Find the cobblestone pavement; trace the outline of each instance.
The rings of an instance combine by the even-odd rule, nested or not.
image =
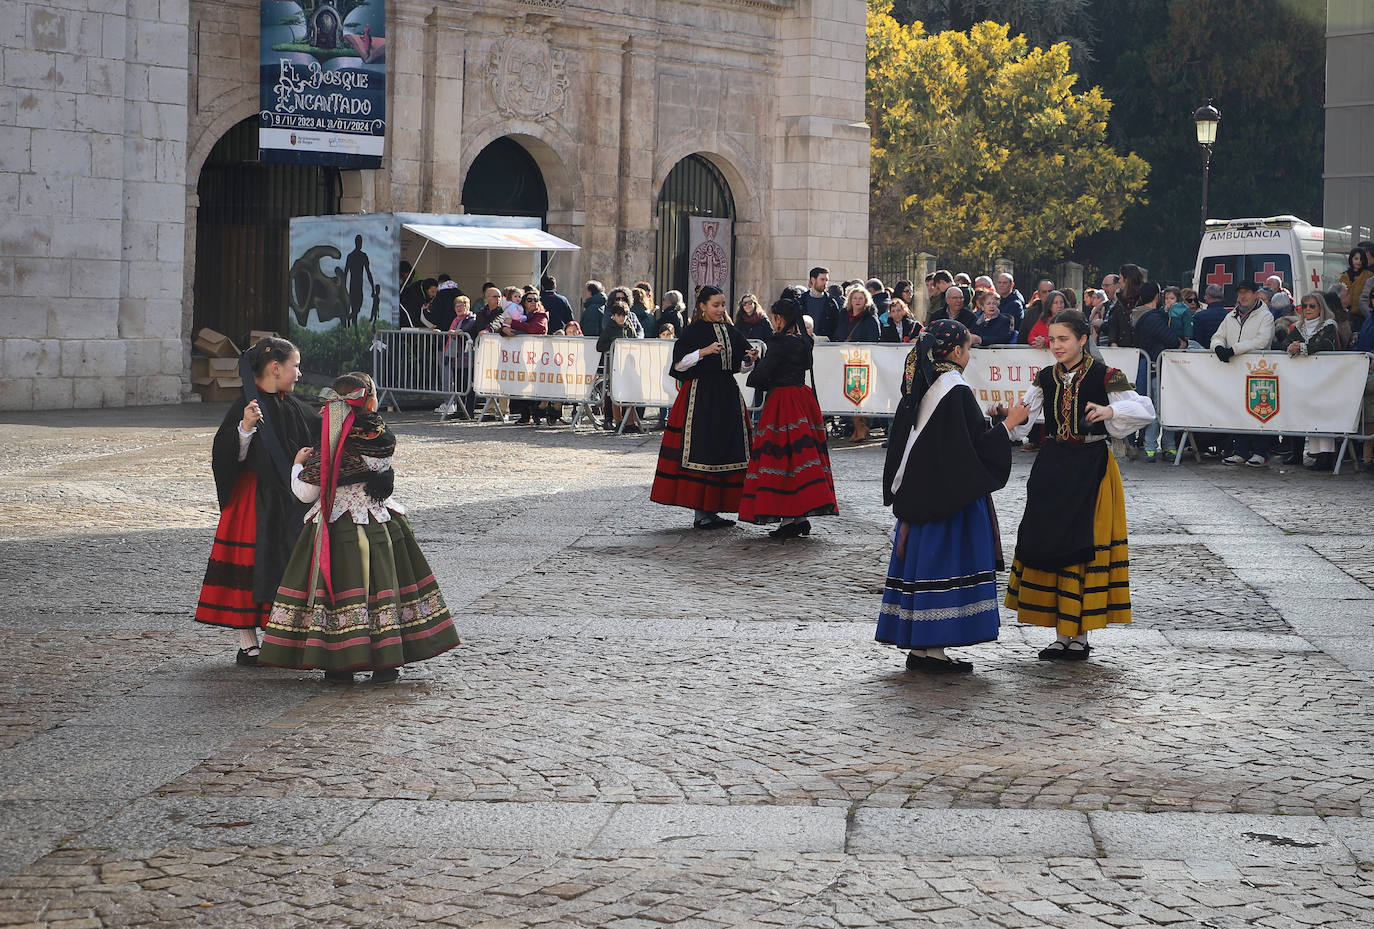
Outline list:
[[[207,447],[222,408],[187,407],[9,416],[0,448],[0,649],[0,927],[590,926],[647,927],[1367,927],[1374,919],[1374,720],[1374,553],[1365,524],[1374,505],[1370,476],[1125,463],[1136,623],[1099,634],[1092,661],[1071,667],[1034,660],[1046,632],[1005,621],[1001,641],[968,650],[975,674],[938,680],[903,671],[900,653],[871,642],[889,546],[877,444],[834,449],[842,514],[816,522],[813,537],[777,544],[756,527],[696,534],[688,513],[647,502],[658,438],[397,418],[399,489],[460,626],[465,645],[383,687],[326,688],[318,674],[234,668],[231,636],[190,622],[216,516]],[[1012,483],[996,499],[1010,548],[1031,456],[1017,453]]]

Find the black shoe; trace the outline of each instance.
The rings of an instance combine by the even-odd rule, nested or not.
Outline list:
[[[1066,648],[1061,656],[1063,660],[1072,661],[1083,661],[1087,659],[1092,647],[1084,642],[1081,647],[1072,647],[1077,643],[1070,643],[1070,646]]]
[[[370,680],[372,684],[390,683],[396,681],[400,675],[400,668],[391,668],[389,669],[382,669],[373,671]]]
[[[354,683],[354,674],[350,671],[335,671],[331,670],[324,673],[324,678],[326,682],[336,684],[350,684]]]
[[[1335,460],[1335,453],[1319,453],[1315,456],[1313,464],[1307,466],[1307,470],[1317,472],[1330,472],[1334,470]]]
[[[919,656],[908,654],[906,661],[906,668],[910,670],[916,670],[924,673],[937,675],[967,673],[973,670],[972,664],[965,661],[959,661],[947,658],[942,659],[926,656]]]
[[[800,520],[802,521],[785,524],[780,526],[776,529],[769,532],[770,537],[777,538],[790,538],[802,536],[809,536],[811,530],[811,526],[808,520]]]
[[[1065,658],[1067,650],[1067,644],[1056,641],[1049,646],[1041,650],[1038,654],[1039,660],[1061,660]]]
[[[622,431],[623,434],[641,434],[643,430],[636,424],[632,424],[625,427]]]
[[[555,426],[568,425],[568,421],[556,416],[546,418],[548,425]]]
[[[1304,456],[1302,451],[1291,453],[1284,457],[1283,462],[1290,466],[1296,466],[1301,464]]]
[[[255,648],[251,650],[240,648],[236,655],[236,664],[243,666],[258,666],[258,649]]]
[[[725,528],[736,525],[734,521],[722,518],[717,515],[714,515],[708,518],[694,520],[693,526],[697,529],[706,530]]]
[[[517,425],[529,425],[533,422],[531,418],[527,416],[525,416],[516,420],[515,423]]]

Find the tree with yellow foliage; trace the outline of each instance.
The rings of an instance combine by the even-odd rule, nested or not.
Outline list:
[[[1077,237],[1120,225],[1125,207],[1141,200],[1150,166],[1135,154],[1119,155],[1106,140],[1110,103],[1097,87],[1075,93],[1076,75],[1069,71],[1070,49],[1062,42],[1045,49],[1031,48],[1022,36],[1010,37],[1008,26],[982,21],[966,32],[925,33],[922,24],[903,25],[891,16],[892,0],[869,0],[867,91],[868,118],[872,133],[870,239],[874,246],[935,253],[947,262],[985,269],[999,256],[1019,260],[1066,255]]]

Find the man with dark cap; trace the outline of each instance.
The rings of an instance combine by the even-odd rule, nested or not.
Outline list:
[[[1227,314],[1211,341],[1210,346],[1222,362],[1230,362],[1237,354],[1268,350],[1273,342],[1274,318],[1259,301],[1256,284],[1242,280],[1236,285],[1237,307]],[[1257,468],[1267,466],[1270,440],[1267,435],[1259,434],[1235,435],[1234,454],[1222,460],[1228,464],[1243,464]]]

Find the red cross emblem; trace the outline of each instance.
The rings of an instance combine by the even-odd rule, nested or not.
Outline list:
[[[1255,284],[1264,285],[1269,276],[1278,276],[1282,282],[1283,275],[1276,267],[1273,262],[1266,262],[1262,270],[1257,272],[1254,277]]]
[[[1314,289],[1320,289],[1320,276],[1317,270],[1313,268],[1311,275],[1312,284]]]
[[[1207,284],[1217,284],[1223,286],[1228,286],[1234,282],[1234,276],[1227,271],[1225,264],[1219,263],[1215,265],[1213,271],[1206,276],[1205,280]]]

